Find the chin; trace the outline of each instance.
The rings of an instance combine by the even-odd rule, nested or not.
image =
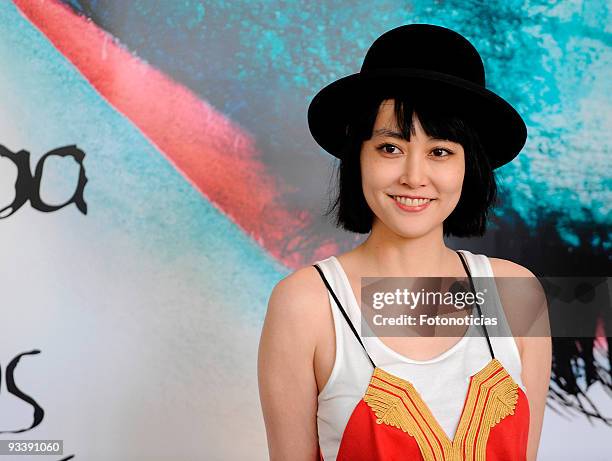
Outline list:
[[[405,238],[410,238],[412,239],[421,237],[428,234],[434,230],[434,228],[430,226],[414,225],[405,225],[400,226],[396,226],[390,227],[390,230],[399,236]]]

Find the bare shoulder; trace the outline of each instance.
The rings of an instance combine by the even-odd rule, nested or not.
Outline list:
[[[509,283],[501,284],[497,281],[498,289],[503,305],[509,309],[513,309],[516,317],[528,318],[537,309],[530,309],[529,306],[539,305],[545,298],[544,291],[540,283],[535,274],[525,267],[512,261],[504,259],[489,257],[494,277],[522,277],[530,279],[530,281],[520,281],[520,285],[521,289],[516,289],[516,284]],[[530,338],[520,335],[515,338],[521,357],[523,356],[526,345],[530,342]]]
[[[532,277],[535,275],[529,270],[521,265],[509,260],[498,258],[489,257],[490,262],[494,277]],[[522,337],[515,336],[515,340],[521,356],[522,358],[523,354],[524,342]],[[502,304],[506,306],[509,304],[500,291],[500,296],[502,299]]]
[[[279,281],[273,289],[270,298],[274,303],[286,307],[280,307],[283,309],[291,309],[298,312],[305,311],[312,314],[312,306],[326,299],[326,289],[317,271],[312,265],[308,265],[296,270]]]
[[[530,270],[523,266],[512,261],[504,259],[498,258],[489,257],[494,276],[497,277],[536,277]]]
[[[279,281],[274,287],[270,295],[266,316],[267,320],[281,326],[288,327],[295,332],[299,331],[314,339],[311,332],[316,331],[317,323],[322,320],[327,299],[327,292],[319,274],[313,266],[309,265],[298,269]]]

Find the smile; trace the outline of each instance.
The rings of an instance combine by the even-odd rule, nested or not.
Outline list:
[[[430,203],[436,199],[411,199],[406,197],[396,196],[388,196],[393,199],[397,206],[401,209],[405,211],[417,212],[426,209]]]

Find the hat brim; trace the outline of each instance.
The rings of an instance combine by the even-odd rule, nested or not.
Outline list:
[[[527,138],[527,129],[523,120],[516,110],[505,100],[488,89],[465,80],[433,71],[401,69],[400,70],[382,69],[363,74],[359,73],[344,77],[326,86],[315,95],[308,108],[308,123],[311,134],[317,143],[330,154],[341,159],[346,127],[351,114],[359,110],[360,103],[366,95],[381,94],[409,94],[413,91],[421,97],[431,98],[433,103],[442,103],[446,105],[456,107],[459,112],[469,118],[469,122],[478,133],[493,168],[497,168],[513,160],[524,146]]]

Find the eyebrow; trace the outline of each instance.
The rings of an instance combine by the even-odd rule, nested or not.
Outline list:
[[[406,141],[408,140],[400,132],[396,131],[386,128],[381,128],[374,131],[374,136],[385,136],[395,138]],[[443,141],[454,142],[447,139],[428,136],[429,140],[433,140]]]

